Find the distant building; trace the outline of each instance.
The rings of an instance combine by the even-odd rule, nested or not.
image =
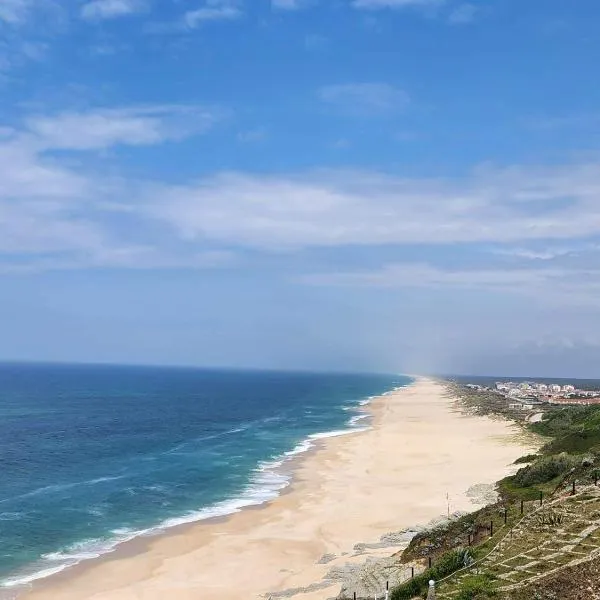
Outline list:
[[[541,383],[536,385],[538,392],[545,393],[548,391],[548,385],[546,384]]]
[[[561,386],[556,384],[554,384],[550,386],[550,391],[554,393],[560,393],[561,391]]]
[[[565,393],[573,392],[575,391],[575,387],[572,385],[564,385],[562,389],[562,391],[567,392]]]

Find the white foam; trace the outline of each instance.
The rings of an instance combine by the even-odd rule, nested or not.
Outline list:
[[[224,517],[240,512],[244,508],[261,505],[278,497],[283,489],[289,486],[291,479],[289,475],[280,472],[281,468],[293,458],[310,450],[318,440],[347,435],[368,430],[368,427],[356,427],[357,422],[370,416],[362,412],[348,419],[348,428],[311,434],[292,449],[269,461],[259,463],[256,468],[249,484],[238,497],[222,501],[196,511],[191,511],[183,515],[166,519],[157,526],[152,528],[136,530],[128,528],[120,528],[112,531],[113,536],[110,540],[95,539],[82,541],[68,547],[62,551],[46,554],[41,558],[47,563],[62,563],[50,567],[39,565],[40,569],[34,572],[29,572],[0,583],[0,587],[14,587],[27,584],[39,579],[45,578],[60,572],[85,560],[93,559],[114,551],[118,546],[137,537],[158,534],[171,528],[213,518]],[[124,476],[105,477],[63,486],[50,486],[36,490],[33,494],[58,488],[84,484],[95,484],[125,477]],[[374,397],[359,400],[358,407],[345,407],[345,410],[357,410],[369,404]],[[217,437],[243,431],[245,426],[203,438]],[[182,450],[183,443],[166,452],[176,452]]]
[[[354,428],[350,429],[338,430],[333,431],[320,433],[311,435],[310,438],[314,440],[327,439],[325,438],[337,437],[357,433],[355,432],[365,431],[369,428]]]
[[[40,579],[46,578],[61,572],[69,566],[65,564],[59,566],[38,571],[28,574],[24,574],[18,577],[6,580],[2,582],[1,586],[11,588],[26,585]]]
[[[360,414],[353,416],[349,421],[349,425],[353,426],[355,425],[361,420],[369,418],[371,416],[368,414]]]

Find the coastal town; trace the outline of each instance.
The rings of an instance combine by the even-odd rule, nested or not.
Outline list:
[[[510,404],[512,408],[521,408],[525,410],[532,410],[541,404],[562,405],[600,405],[600,390],[578,389],[575,385],[540,382],[496,382],[494,386],[487,386],[469,383],[467,387],[475,391],[496,393],[505,397]]]

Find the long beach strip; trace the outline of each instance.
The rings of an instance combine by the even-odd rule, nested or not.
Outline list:
[[[340,586],[316,587],[331,567],[366,558],[353,556],[355,543],[377,541],[383,534],[430,521],[450,511],[471,510],[478,507],[466,493],[473,484],[491,484],[513,470],[511,462],[528,451],[515,425],[500,420],[464,415],[447,395],[445,385],[426,379],[418,379],[414,384],[375,399],[366,409],[372,414],[372,427],[366,431],[319,440],[314,451],[300,456],[293,462],[293,483],[281,497],[259,508],[247,509],[228,518],[189,525],[155,537],[124,544],[113,553],[37,583],[19,596],[27,600],[161,600],[172,597],[181,600],[235,600],[264,597],[270,592],[308,587],[313,590],[293,596],[303,600],[323,600],[337,595]],[[317,562],[325,554],[336,556],[325,565]],[[381,555],[391,554],[390,548],[377,551]]]

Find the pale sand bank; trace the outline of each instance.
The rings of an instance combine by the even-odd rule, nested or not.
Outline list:
[[[373,414],[373,428],[364,432],[323,440],[317,450],[296,461],[293,487],[284,495],[260,509],[243,511],[223,521],[199,523],[147,541],[143,548],[124,545],[115,553],[39,583],[21,596],[27,600],[162,600],[167,597],[182,600],[236,600],[257,598],[265,593],[307,586],[321,580],[331,567],[351,561],[355,543],[378,541],[381,535],[427,521],[447,513],[447,493],[451,511],[476,509],[466,492],[473,484],[492,483],[513,470],[512,461],[532,449],[524,446],[515,426],[503,421],[464,415],[457,411],[442,385],[420,378],[415,384],[377,399],[367,408]],[[299,600],[321,600],[336,596],[340,585],[293,596]],[[334,554],[339,558],[327,564],[316,564],[323,554]],[[390,548],[373,552],[389,556]]]

